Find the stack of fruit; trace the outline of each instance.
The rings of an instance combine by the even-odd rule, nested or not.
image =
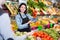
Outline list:
[[[33,33],[34,38],[35,37],[39,37],[43,40],[54,40],[52,37],[43,31],[41,31]]]
[[[49,22],[50,21],[43,19],[45,20],[41,20],[41,21],[43,25],[47,25]]]
[[[28,36],[25,40],[35,40],[37,39],[33,36],[32,35]]]
[[[40,21],[35,21],[37,22],[31,22],[30,25],[32,27],[36,27],[40,25],[41,25]]]
[[[22,32],[16,31],[15,36],[22,36],[26,34],[28,33],[26,32]]]
[[[55,39],[53,40],[58,40],[59,35],[57,31],[56,31],[51,28],[49,29],[42,30],[47,33],[53,38]]]
[[[57,32],[51,28],[49,29],[44,29],[40,31],[37,31],[33,32],[33,34],[27,37],[29,38],[26,39],[31,40],[37,40],[37,36],[40,40],[58,40],[60,36],[58,33],[59,32]]]
[[[31,22],[30,24],[31,28],[33,27],[37,27],[36,26],[34,22]]]
[[[41,25],[41,22],[40,21],[36,21],[35,24],[37,26]]]

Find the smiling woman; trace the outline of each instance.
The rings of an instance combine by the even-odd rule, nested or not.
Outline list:
[[[15,18],[16,19],[16,22],[18,26],[18,31],[20,31],[20,32],[24,32],[25,30],[26,32],[30,32],[31,31],[30,24],[32,22],[32,19],[34,19],[30,14],[27,13],[27,7],[25,3],[21,3],[18,9],[18,13]],[[34,20],[33,21],[34,21]]]
[[[21,32],[25,31],[29,32],[30,31],[30,27],[29,23],[30,23],[27,12],[27,7],[25,3],[21,3],[18,9],[18,13],[19,12],[17,16],[16,15],[16,20],[18,27],[18,31],[22,31]]]

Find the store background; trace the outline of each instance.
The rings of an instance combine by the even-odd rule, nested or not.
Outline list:
[[[7,0],[5,4],[6,5],[2,5],[3,7],[3,11],[4,9],[7,13],[8,12],[9,15],[11,20],[11,24],[13,32],[17,30],[17,25],[15,19],[15,14],[16,16],[18,11],[16,10],[18,10],[18,6],[23,2],[27,4],[27,0],[8,0],[10,1]],[[43,26],[44,24],[44,26],[49,23],[50,19],[50,18],[55,22],[58,22],[58,24],[56,28],[53,28],[59,32],[60,32],[60,15],[60,11],[59,12],[59,13],[58,13],[55,15],[51,15],[47,16],[43,14],[40,15],[38,12],[38,21],[37,21],[35,26],[35,23],[32,22],[31,24],[31,28],[32,26],[33,28],[39,25],[40,25],[39,28],[39,30],[43,29],[41,28],[41,24]],[[60,3],[60,0],[55,0],[57,1],[53,0],[52,1],[50,0],[52,2],[57,4],[55,5],[54,5],[57,9],[60,10],[60,5],[59,1]],[[24,34],[26,34],[23,32],[16,32],[16,35],[20,36]],[[53,7],[53,4],[49,5],[45,4],[48,6],[49,6],[50,9],[53,9],[51,8],[50,7]],[[39,6],[36,6],[32,5],[33,8],[33,6],[37,8]],[[31,11],[28,12],[33,14],[30,15],[34,14],[35,13],[31,13],[33,12]],[[32,6],[28,4],[27,7],[30,6],[28,7]],[[31,38],[29,39],[33,38],[35,38],[30,36]],[[30,10],[32,9],[27,8]],[[45,20],[42,19],[43,17],[44,19]],[[43,24],[40,23],[41,21],[42,23]],[[29,38],[28,36],[27,40]],[[36,9],[37,10],[40,8]],[[37,29],[32,29],[35,30]],[[58,3],[59,5],[57,5]],[[59,23],[58,21],[59,19]],[[48,30],[50,30],[49,28]],[[0,1],[1,1],[2,0],[0,0]],[[29,0],[29,2],[30,2],[30,1]],[[43,2],[44,2],[44,1],[43,0]],[[10,4],[11,4],[11,5],[10,6]],[[11,10],[12,10],[12,11],[11,12]],[[43,9],[43,11],[44,11],[44,10]],[[55,24],[56,24],[57,23],[55,23]],[[37,31],[37,33],[38,33],[38,32]],[[50,32],[53,33],[51,35],[54,33]],[[23,34],[22,34],[22,33],[23,33]]]

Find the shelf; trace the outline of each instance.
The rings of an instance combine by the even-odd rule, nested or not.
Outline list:
[[[18,11],[17,10],[17,5],[16,7],[17,3],[13,2],[6,2],[5,5],[7,7],[11,14],[11,16],[15,16],[16,15]]]
[[[37,15],[40,16],[51,16],[60,17],[60,15]]]

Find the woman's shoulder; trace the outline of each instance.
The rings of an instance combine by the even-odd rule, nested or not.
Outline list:
[[[14,17],[20,17],[20,15],[18,14]]]
[[[29,13],[25,14],[29,16],[30,14]]]

